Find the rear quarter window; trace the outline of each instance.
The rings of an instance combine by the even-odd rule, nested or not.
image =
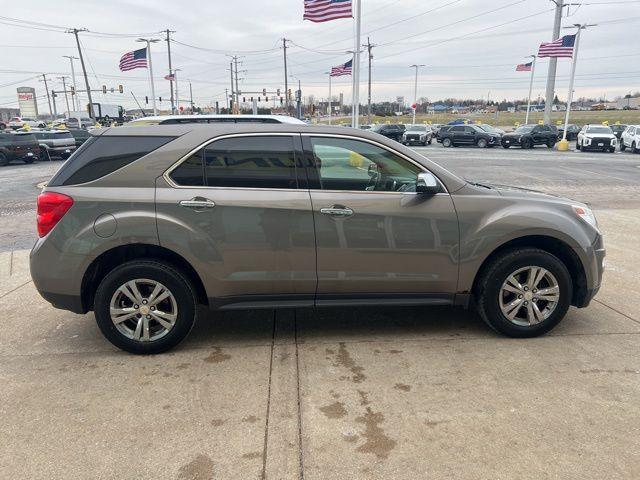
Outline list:
[[[63,166],[48,184],[52,186],[73,185],[92,181],[109,174],[135,161],[171,141],[176,137],[158,136],[101,136],[89,138]]]

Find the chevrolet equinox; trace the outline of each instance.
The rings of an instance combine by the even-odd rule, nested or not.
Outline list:
[[[532,337],[549,331],[564,317],[570,305],[586,307],[600,287],[605,252],[594,214],[585,204],[522,189],[479,184],[463,180],[410,149],[380,135],[360,130],[297,125],[221,124],[186,124],[110,128],[96,131],[56,173],[37,199],[38,239],[31,253],[31,275],[40,294],[55,307],[83,314],[92,309],[101,332],[117,347],[133,353],[159,353],[183,341],[194,324],[198,303],[215,310],[370,305],[474,305],[483,319],[494,329],[511,337]]]

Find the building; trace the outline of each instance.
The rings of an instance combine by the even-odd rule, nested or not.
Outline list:
[[[4,122],[8,122],[10,118],[20,116],[20,110],[16,108],[0,108],[0,120]]]
[[[640,109],[640,95],[639,97],[635,97],[623,98],[616,101],[616,109]]]

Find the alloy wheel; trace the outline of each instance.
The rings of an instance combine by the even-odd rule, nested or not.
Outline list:
[[[499,306],[504,316],[511,322],[520,326],[531,326],[546,320],[554,311],[560,298],[560,291],[558,281],[550,271],[538,266],[528,266],[519,269],[510,274],[504,282],[499,292]]]
[[[134,279],[123,284],[115,290],[110,302],[110,317],[117,330],[127,338],[141,342],[149,342],[157,340],[168,334],[174,326],[177,318],[178,311],[177,302],[172,292],[166,287],[157,281],[148,279]]]

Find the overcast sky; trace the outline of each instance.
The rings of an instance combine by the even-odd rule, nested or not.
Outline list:
[[[39,72],[49,73],[50,89],[62,87],[58,76],[70,74],[69,60],[62,55],[78,55],[73,35],[47,26],[17,26],[8,17],[57,26],[89,29],[81,35],[91,87],[124,85],[126,94],[96,94],[94,101],[134,106],[131,91],[140,99],[150,94],[147,69],[120,72],[117,64],[122,53],[141,47],[135,40],[136,33],[161,39],[160,30],[170,28],[176,41],[192,46],[172,44],[173,67],[178,68],[180,99],[188,99],[188,80],[192,83],[195,103],[202,106],[225,101],[225,88],[229,87],[229,59],[224,53],[241,55],[241,91],[284,88],[282,37],[290,38],[289,73],[302,81],[303,96],[328,97],[328,76],[323,72],[350,59],[344,51],[353,49],[353,20],[345,19],[317,24],[302,20],[303,0],[214,0],[195,2],[172,0],[67,0],[63,2],[32,0],[28,2],[3,2],[0,20],[3,33],[0,43],[0,105],[17,106],[16,86],[35,86],[42,114],[47,112],[44,85],[33,77]],[[551,40],[554,4],[549,0],[362,0],[362,42],[369,36],[373,47],[373,101],[391,100],[404,95],[409,103],[413,96],[413,72],[409,64],[425,64],[419,75],[418,96],[432,100],[445,97],[507,99],[527,97],[529,73],[515,72],[515,66],[537,51],[538,43]],[[640,89],[640,1],[585,0],[580,8],[572,8],[562,25],[587,22],[600,24],[583,32],[575,86],[576,96],[607,96],[608,100]],[[168,109],[169,83],[162,77],[168,73],[166,41],[151,46],[157,96],[163,96],[162,106]],[[556,88],[559,98],[566,98],[571,60],[560,58]],[[534,99],[544,94],[548,61],[542,58],[538,63],[533,90]],[[343,92],[347,101],[351,98],[350,76],[333,79],[333,95]],[[361,101],[366,102],[366,54],[362,56]],[[58,98],[58,110],[64,110],[64,98]],[[80,85],[80,65],[76,62],[76,74]],[[131,34],[127,37],[100,34]]]

